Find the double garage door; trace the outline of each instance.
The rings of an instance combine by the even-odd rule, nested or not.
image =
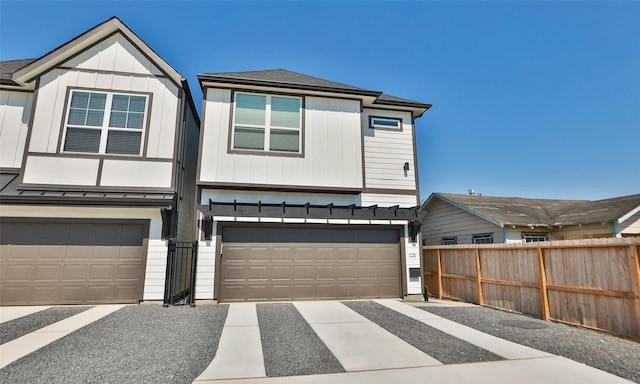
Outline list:
[[[292,226],[284,227],[238,226],[226,226],[222,232],[222,255],[220,273],[219,300],[224,302],[253,301],[388,298],[401,297],[401,267],[398,229],[386,227],[375,229],[365,228]]]
[[[1,218],[0,223],[0,305],[72,304],[123,303],[137,303],[142,297],[146,256],[146,241],[149,231],[149,220],[97,220]]]

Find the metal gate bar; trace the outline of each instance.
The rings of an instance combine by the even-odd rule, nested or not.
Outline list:
[[[163,306],[167,307],[170,305],[189,305],[195,308],[195,287],[196,269],[198,242],[177,242],[169,239],[167,259],[167,265],[165,283],[165,290]]]

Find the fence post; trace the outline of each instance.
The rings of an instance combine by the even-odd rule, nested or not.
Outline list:
[[[195,300],[196,278],[197,266],[198,246],[198,242],[196,241],[192,243],[191,271],[190,282],[190,303],[189,303],[191,307],[196,307]]]
[[[484,301],[482,285],[482,276],[481,271],[480,256],[480,252],[478,248],[475,249],[476,265],[476,275],[478,294],[478,304],[480,305],[484,305]]]
[[[632,263],[636,265],[634,265],[634,271],[636,283],[634,288],[635,292],[636,314],[636,321],[640,322],[640,255],[638,249],[638,245],[636,241],[636,244],[631,245],[629,248],[631,252],[630,255],[631,255]]]
[[[547,286],[543,252],[541,247],[537,247],[538,255],[538,260],[540,275],[540,289],[541,311],[541,316],[543,320],[549,320],[549,308]]]
[[[175,254],[175,242],[172,240],[167,240],[167,260],[165,278],[165,290],[164,294],[163,307],[167,307],[171,304],[171,293],[173,289],[173,273]]]
[[[441,299],[443,298],[443,292],[442,277],[441,256],[440,249],[437,249],[437,269],[438,289],[438,298]]]

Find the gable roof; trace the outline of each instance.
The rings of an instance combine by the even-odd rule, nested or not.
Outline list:
[[[197,76],[202,87],[203,82],[215,82],[272,87],[278,87],[302,90],[319,91],[374,97],[373,104],[388,105],[424,109],[423,113],[432,106],[428,104],[384,94],[379,91],[369,90],[312,76],[291,71],[284,69],[269,69],[267,70],[237,72],[218,72],[204,73]]]
[[[47,53],[39,58],[34,59],[30,62],[27,60],[14,60],[11,62],[18,62],[23,61],[26,63],[19,68],[15,68],[10,79],[16,84],[25,85],[29,83],[53,67],[62,63],[95,44],[115,33],[120,33],[126,38],[138,49],[168,77],[179,87],[185,79],[154,51],[126,25],[119,19],[114,16],[109,19]]]
[[[437,199],[444,201],[468,212],[500,226],[512,225],[521,226],[546,226],[571,225],[620,221],[635,210],[640,209],[640,194],[593,201],[583,200],[537,199],[532,198],[504,197],[440,193],[433,193],[425,203],[423,209],[427,208]]]

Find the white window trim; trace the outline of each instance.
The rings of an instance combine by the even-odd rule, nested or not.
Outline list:
[[[303,133],[302,121],[303,119],[303,98],[295,96],[245,92],[234,92],[233,119],[231,126],[231,134],[230,149],[234,151],[252,153],[279,154],[302,155],[303,151],[302,145]],[[266,97],[265,114],[265,125],[241,124],[242,127],[264,129],[264,149],[258,149],[236,148],[235,145],[236,119],[236,105],[235,101],[238,95],[247,95],[262,96]],[[300,103],[298,128],[271,126],[271,97],[276,97],[298,99]],[[298,151],[279,151],[270,149],[270,137],[271,129],[280,130],[294,131],[298,132]]]
[[[82,89],[70,89],[64,117],[64,131],[60,147],[60,152],[67,154],[97,155],[104,156],[142,156],[144,147],[149,106],[149,95],[145,94],[125,92],[118,92],[102,91]],[[100,126],[91,126],[69,125],[68,121],[73,92],[81,92],[93,94],[105,94],[106,96],[102,125]],[[145,98],[145,107],[142,126],[142,129],[129,128],[109,127],[113,95],[136,96]],[[100,130],[101,134],[98,152],[86,152],[68,151],[64,150],[66,141],[67,131],[69,127],[74,128]],[[106,153],[107,141],[109,131],[141,132],[141,140],[138,155],[130,154]]]
[[[369,116],[369,125],[370,129],[379,130],[402,131],[402,119],[400,118],[389,117],[375,116],[371,115],[373,116]],[[392,122],[396,124],[395,126],[391,125],[375,124],[375,120],[381,121]]]
[[[494,242],[493,233],[482,233],[478,234],[473,234],[472,237],[472,243],[475,244],[491,244]],[[488,239],[492,240],[489,243],[485,242],[477,242],[477,240],[485,240],[483,239]]]

